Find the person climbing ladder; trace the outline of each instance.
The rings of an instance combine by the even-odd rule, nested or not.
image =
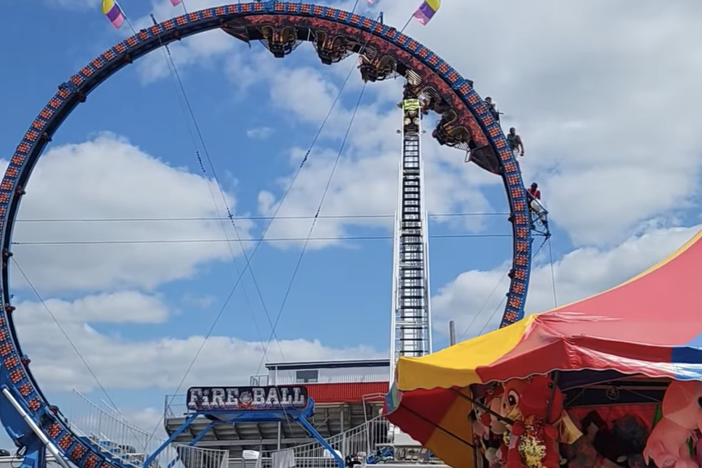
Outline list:
[[[510,149],[515,157],[518,155],[524,157],[524,147],[523,142],[521,136],[516,133],[516,129],[513,127],[511,127],[507,136],[507,139]]]

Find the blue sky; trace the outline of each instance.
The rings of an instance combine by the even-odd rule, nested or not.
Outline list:
[[[650,44],[651,50],[668,50],[668,40],[694,51],[695,41],[669,25],[688,16],[682,2],[670,8],[658,23],[654,7],[642,9],[640,24],[630,24],[624,12],[600,2],[574,2],[569,9],[541,0],[569,31],[550,25],[532,29],[523,25],[495,40],[490,51],[475,42],[459,45],[442,34],[477,16],[485,28],[505,8],[524,8],[506,0],[490,7],[475,1],[447,5],[427,28],[413,22],[407,31],[443,56],[475,84],[480,95],[492,95],[525,139],[527,154],[522,163],[526,181],[539,180],[552,215],[552,255],[560,303],[596,292],[641,271],[680,245],[697,230],[698,212],[694,199],[699,183],[698,135],[642,119],[655,103],[641,99],[653,80],[667,99],[701,99],[689,91],[702,66],[690,53],[667,56],[669,69],[688,67],[676,86],[644,63],[640,38],[654,26],[664,32]],[[232,243],[236,268],[226,243],[183,243],[156,245],[17,245],[16,259],[116,403],[141,424],[154,426],[165,393],[173,393],[244,264],[239,244]],[[182,109],[162,51],[156,51],[100,86],[60,129],[35,173],[19,218],[31,219],[212,217],[225,215],[219,189],[203,178],[188,128],[189,114]],[[238,217],[269,217],[330,107],[354,59],[329,67],[321,65],[310,44],[277,61],[258,43],[251,48],[217,31],[172,46],[173,56],[224,193]],[[392,243],[387,239],[310,243],[275,332],[281,343],[272,345],[271,360],[296,360],[385,356],[389,347]],[[3,62],[16,72],[1,75],[4,103],[0,108],[0,149],[8,157],[30,123],[60,83],[128,32],[113,30],[93,0],[44,0],[32,2],[11,1],[0,23]],[[321,213],[349,219],[320,219],[312,237],[387,236],[394,207],[397,159],[398,82],[369,85]],[[511,248],[510,238],[432,238],[430,244],[436,347],[447,345],[446,322],[454,318],[463,339],[496,326],[501,313]],[[431,213],[493,213],[489,216],[432,217],[431,235],[509,234],[506,202],[500,179],[463,162],[464,155],[425,138],[428,202]],[[255,342],[268,340],[271,328],[251,275],[245,275],[187,383],[244,383],[263,357]],[[13,278],[20,307],[20,334],[37,376],[57,403],[67,402],[73,385],[97,400],[105,398],[53,322],[15,270]],[[210,221],[144,222],[24,222],[14,234],[17,241],[222,239],[222,224]],[[312,216],[316,210],[362,84],[355,73],[280,212],[284,216]],[[300,254],[301,242],[264,242],[251,265],[268,313],[274,321]],[[529,312],[543,311],[554,305],[548,248],[537,256]],[[181,13],[167,2],[122,1],[123,8],[137,25],[154,12],[159,20]],[[387,23],[402,25],[417,5],[381,0],[370,10],[363,0],[360,6],[371,17],[383,9]],[[306,238],[311,219],[276,220],[269,233],[272,238]],[[615,47],[597,57],[585,32],[602,14],[607,18],[600,26]],[[260,238],[268,220],[238,220],[241,237]],[[216,3],[190,0],[190,9]],[[625,26],[634,39],[616,34]],[[526,8],[531,25],[540,18]],[[354,2],[325,2],[349,8]],[[496,59],[512,55],[509,66]],[[558,71],[542,64],[560,62]]]

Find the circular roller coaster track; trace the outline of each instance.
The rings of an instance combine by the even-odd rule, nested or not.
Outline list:
[[[118,71],[149,52],[186,37],[214,29],[221,29],[238,39],[248,42],[259,40],[278,58],[289,54],[302,41],[312,42],[323,63],[333,64],[353,53],[361,54],[360,71],[364,81],[377,81],[403,75],[418,90],[433,98],[435,111],[443,113],[434,135],[440,143],[469,151],[471,161],[483,168],[502,177],[510,207],[509,219],[513,228],[513,261],[509,276],[511,281],[501,326],[509,325],[523,317],[530,272],[532,239],[527,195],[519,168],[498,122],[492,117],[486,105],[474,90],[471,81],[464,78],[435,53],[395,28],[363,16],[325,6],[301,3],[269,1],[226,5],[189,13],[143,29],[102,53],[60,86],[26,132],[12,157],[0,186],[0,232],[3,259],[0,283],[3,305],[0,309],[0,382],[5,398],[0,398],[0,416],[7,431],[19,447],[30,449],[38,444],[53,444],[63,456],[80,468],[133,468],[102,450],[91,441],[74,433],[58,409],[48,403],[30,370],[28,357],[22,352],[13,320],[8,268],[13,226],[32,171],[53,135],[74,109],[85,101],[90,92]]]

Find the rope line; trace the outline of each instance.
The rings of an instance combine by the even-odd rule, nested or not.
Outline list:
[[[506,274],[505,276],[501,276],[497,283],[480,308],[476,314],[474,314],[473,318],[460,336],[459,341],[461,341],[475,323],[478,317],[486,306],[490,299],[497,289],[502,283],[507,276]],[[480,336],[487,326],[492,320],[504,301],[504,298],[498,305],[497,307],[489,317],[487,322],[481,329],[481,330],[476,336]],[[544,240],[536,251],[533,255],[533,258],[536,257],[545,244],[548,239],[544,239]]]
[[[220,193],[221,198],[241,249],[246,259],[246,249],[239,235],[237,227],[232,218],[232,214],[211,158],[203,135],[169,47],[166,44],[165,48],[167,64],[171,78],[175,85],[181,109],[184,113],[188,112],[191,120],[185,119],[195,151],[196,159],[205,178],[215,211],[218,212],[217,202],[211,185],[208,180],[206,167],[203,163],[193,131],[194,129],[212,172],[214,181]],[[211,327],[186,370],[177,388],[176,393],[180,390],[211,335],[214,327]],[[224,219],[220,222],[236,272],[241,278],[246,271],[246,268],[240,273],[235,254],[229,238]],[[251,302],[246,288],[242,287],[246,306],[252,319],[253,324],[260,341],[263,343],[261,332],[251,306]],[[266,316],[270,323],[270,317],[252,269],[249,271]],[[149,439],[149,443],[153,439],[163,419],[163,414],[156,424]],[[152,21],[156,23],[155,18],[151,15]],[[164,45],[159,36],[160,45]],[[182,8],[186,9],[184,3]]]
[[[295,279],[297,275],[311,238],[317,220],[322,208],[338,166],[340,160],[358,111],[366,88],[366,84],[364,84],[360,92],[354,109],[344,136],[339,148],[338,152],[327,181],[316,212],[315,217],[312,221],[308,234],[298,258],[274,324],[268,343],[264,349],[264,355],[270,344],[273,333],[279,322],[290,294]],[[258,374],[264,362],[263,357],[257,369]]]
[[[145,217],[143,218],[35,218],[19,219],[14,222],[19,223],[89,223],[106,222],[110,223],[117,222],[178,222],[217,221],[230,219],[226,217]],[[456,213],[442,213],[428,214],[429,218],[496,216],[508,216],[509,212],[458,212]],[[314,215],[291,215],[289,216],[233,216],[233,220],[253,220],[300,220],[315,219]],[[394,214],[359,214],[357,215],[322,215],[316,217],[319,219],[390,219],[394,218]]]
[[[552,248],[551,245],[550,238],[548,238],[548,244],[550,264],[550,269],[552,285],[552,289],[554,301],[554,307],[558,307],[557,290],[556,288],[555,275],[553,260]]]
[[[223,243],[231,242],[231,239],[226,238],[224,239],[183,239],[127,240],[83,241],[13,241],[11,245],[28,246],[60,246],[83,245],[120,245],[143,244],[170,244]],[[309,237],[269,238],[241,238],[241,243],[260,243],[263,241],[274,243],[287,242],[318,241],[335,241],[339,240],[354,241],[361,241],[382,240],[393,239],[391,235],[370,235],[366,236],[347,236]],[[444,235],[434,234],[427,236],[432,239],[487,238],[511,238],[512,234],[448,234]]]
[[[117,408],[117,406],[96,374],[58,319],[36,288],[25,272],[19,264],[14,256],[11,258],[13,263],[43,308],[49,315],[71,347],[83,364],[107,400],[116,410],[119,415],[124,418],[122,414]],[[138,436],[134,429],[129,426],[134,436]],[[146,445],[142,448],[146,449]]]
[[[256,243],[250,256],[246,257],[246,263],[243,270],[239,275],[229,293],[223,305],[212,324],[201,346],[198,350],[195,357],[189,366],[184,377],[181,382],[176,392],[177,394],[198,357],[215,328],[218,322],[247,270],[250,269],[251,262],[266,235],[282,205],[290,192],[326,124],[334,109],[355,67],[352,65],[347,76],[329,110],[315,136],[312,143],[306,153],[291,181],[274,211],[272,218],[264,230],[260,240]],[[163,419],[163,414],[152,432],[152,439]],[[198,154],[202,169],[205,169]],[[231,212],[228,212],[228,217],[232,218]],[[264,359],[268,348],[267,346],[264,355]],[[274,336],[275,327],[272,331]],[[175,65],[171,58],[171,62]],[[170,56],[170,51],[167,50]]]

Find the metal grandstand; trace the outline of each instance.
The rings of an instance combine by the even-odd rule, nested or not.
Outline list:
[[[317,443],[309,433],[299,425],[274,422],[239,422],[215,427],[197,443],[198,447],[228,450],[232,458],[241,458],[246,450],[267,452]],[[365,427],[369,424],[376,428],[371,431],[374,435],[369,443],[378,444],[387,444],[388,425],[386,421],[378,419],[383,403],[384,394],[376,393],[367,396],[356,402],[316,403],[314,416],[309,421],[324,439],[330,440],[361,427]],[[165,416],[164,420],[166,432],[172,434],[185,423],[188,416],[192,413],[185,404],[185,395],[168,395],[165,400]],[[205,418],[197,418],[190,425],[188,430],[177,437],[174,442],[186,444],[192,441],[196,435],[211,422]]]
[[[73,402],[69,411],[69,425],[81,435],[99,443],[104,449],[135,468],[143,468],[146,462],[149,468],[271,468],[274,452],[281,449],[292,448],[297,468],[333,468],[339,466],[333,454],[294,424],[282,424],[280,444],[277,438],[278,424],[270,426],[261,422],[258,427],[234,428],[219,437],[238,433],[238,438],[202,441],[196,446],[187,445],[189,435],[170,445],[152,460],[147,460],[165,440],[161,437],[157,437],[131,423],[117,410],[106,405],[95,404],[75,390]],[[326,437],[326,442],[337,455],[362,454],[368,464],[392,461],[392,453],[388,451],[388,422],[380,416],[378,398],[381,394],[369,396],[370,401],[363,401],[358,405],[327,405],[316,412],[314,420],[317,431],[326,434],[335,433]],[[405,463],[418,463],[437,462],[429,459],[427,451],[418,447],[405,447],[402,458]],[[12,458],[5,459],[0,457],[0,466],[12,462]],[[344,422],[356,426],[349,429],[341,430]],[[368,418],[372,410],[374,415]],[[49,457],[49,465],[53,466]]]

